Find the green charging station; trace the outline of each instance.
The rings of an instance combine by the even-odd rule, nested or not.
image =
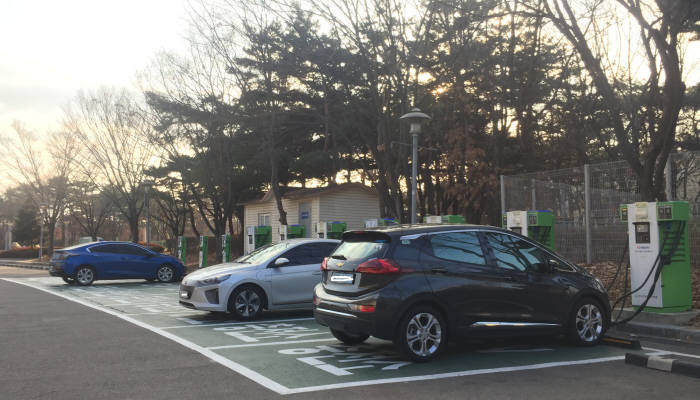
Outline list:
[[[440,215],[442,223],[462,224],[466,223],[465,217],[462,215]]]
[[[208,266],[207,262],[208,250],[208,237],[206,236],[200,236],[199,263],[199,268],[204,268]]]
[[[272,230],[271,226],[256,226],[254,232],[255,247],[256,249],[272,242]]]
[[[178,236],[177,243],[177,258],[181,261],[183,265],[186,265],[186,255],[187,241],[185,236]]]
[[[316,225],[316,234],[318,238],[339,239],[341,238],[343,232],[347,231],[347,225],[345,222],[335,221],[333,222],[318,222]]]
[[[221,236],[221,239],[222,262],[230,262],[231,260],[231,235],[229,234],[225,234]]]
[[[642,202],[620,205],[620,221],[627,223],[628,231],[631,288],[642,288],[632,295],[632,306],[640,306],[649,298],[644,310],[654,312],[680,312],[688,310],[692,307],[692,296],[690,264],[689,231],[688,227],[689,215],[689,204],[684,201],[671,201],[667,202]],[[657,282],[647,278],[651,270],[660,267],[662,268]],[[653,286],[653,293],[648,297]]]
[[[305,225],[304,225],[294,224],[296,225],[291,225],[287,227],[287,237],[291,239],[292,238],[301,238],[305,237]]]
[[[551,250],[555,250],[554,233],[554,216],[551,210],[530,210],[526,211],[511,211],[507,212],[502,215],[502,227],[528,237],[544,245]]]

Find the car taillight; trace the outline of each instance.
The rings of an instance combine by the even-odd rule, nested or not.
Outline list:
[[[356,269],[356,273],[373,274],[395,274],[400,272],[400,266],[390,259],[374,259],[365,262],[359,265]]]
[[[325,257],[322,262],[320,267],[322,271],[327,270],[327,265],[328,257]]]

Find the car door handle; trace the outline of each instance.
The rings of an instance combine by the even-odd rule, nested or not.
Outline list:
[[[444,274],[448,272],[448,271],[446,268],[442,267],[433,267],[432,269],[431,267],[431,272],[437,274]]]

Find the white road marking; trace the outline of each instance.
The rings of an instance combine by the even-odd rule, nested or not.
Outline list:
[[[350,382],[289,389],[283,394],[291,394],[352,387],[390,383],[411,382],[425,380],[440,379],[494,373],[510,372],[539,369],[563,366],[589,364],[623,360],[625,356],[617,356],[601,358],[573,361],[544,363],[512,367],[495,368],[465,371],[438,374],[414,376]]]
[[[334,338],[327,338],[325,339],[302,340],[294,341],[282,341],[274,342],[258,343],[254,343],[234,345],[225,345],[221,346],[207,347],[207,349],[212,350],[225,349],[232,348],[253,347],[275,345],[291,344],[304,343],[313,343],[325,341],[338,341]]]
[[[694,358],[699,358],[700,360],[700,355],[683,353],[669,350],[665,350],[654,348],[644,346],[643,349],[647,350],[651,350],[659,353],[649,354],[652,355],[666,355],[671,354],[689,357]]]
[[[182,326],[183,325],[176,326],[160,327],[160,329],[171,329],[192,328],[196,328],[218,326],[236,325],[245,324],[250,324],[250,321],[239,321],[235,322],[213,323],[207,323],[205,322],[201,324]],[[314,320],[314,318],[295,318],[291,319],[271,320],[258,320],[254,322],[261,323],[269,323],[284,322],[295,321],[310,320]]]

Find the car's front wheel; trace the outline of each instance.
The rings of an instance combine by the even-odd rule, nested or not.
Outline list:
[[[167,283],[175,281],[175,269],[170,265],[166,264],[159,267],[156,273],[157,279],[161,282]]]
[[[334,337],[343,343],[349,345],[356,345],[362,343],[368,339],[370,335],[356,335],[352,334],[339,330],[333,329],[329,329]]]
[[[399,326],[399,330],[397,334],[396,343],[405,355],[412,360],[420,362],[428,361],[434,358],[443,350],[447,343],[447,326],[441,314],[433,308],[428,306],[420,306],[412,309],[403,317]]]
[[[571,342],[577,345],[586,346],[595,345],[601,341],[608,326],[606,317],[602,307],[598,301],[592,298],[584,298],[577,302],[570,317],[568,326],[569,330],[568,335]]]
[[[89,266],[81,266],[76,269],[74,275],[74,279],[78,285],[82,286],[86,286],[90,285],[94,282],[95,278],[95,272],[93,268]]]
[[[244,285],[235,289],[229,297],[228,306],[229,313],[232,313],[233,317],[239,320],[251,320],[257,317],[262,312],[263,306],[263,297],[264,295],[258,287],[251,285]]]

